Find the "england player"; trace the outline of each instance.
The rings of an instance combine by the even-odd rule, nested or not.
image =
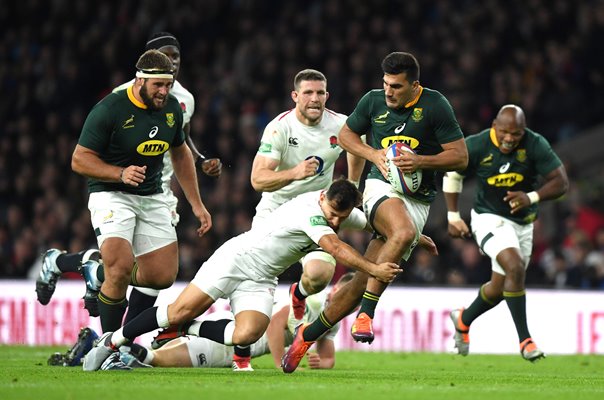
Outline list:
[[[56,283],[62,273],[82,271],[87,281],[87,288],[84,297],[84,304],[91,316],[99,316],[97,299],[98,293],[104,279],[104,273],[99,251],[94,249],[73,253],[68,253],[55,249],[49,249],[43,255],[40,273],[36,283],[37,300],[44,305],[48,304],[56,287]],[[218,177],[221,172],[221,161],[217,158],[206,159],[197,149],[190,136],[190,121],[195,109],[195,103],[193,95],[177,80],[181,62],[180,44],[176,37],[168,32],[157,32],[150,37],[145,46],[145,50],[156,49],[169,57],[174,67],[174,82],[170,92],[178,101],[183,113],[183,128],[186,142],[191,150],[197,166],[201,166],[203,173],[212,177]],[[135,287],[130,295],[126,317],[127,321],[144,309],[153,306],[160,290],[149,288]],[[161,179],[163,195],[170,208],[173,226],[177,225],[180,218],[177,212],[177,199],[170,188],[174,171],[168,151],[164,156],[164,166]],[[115,88],[113,92],[127,89],[135,84],[134,79]]]
[[[341,179],[333,182],[328,189],[300,195],[279,207],[261,224],[223,244],[202,266],[193,280],[170,306],[154,307],[144,311],[137,317],[115,332],[107,332],[86,356],[83,370],[97,370],[105,360],[119,348],[143,333],[159,328],[182,325],[178,329],[189,334],[208,338],[227,345],[236,345],[234,360],[237,369],[251,370],[249,345],[257,341],[267,329],[272,312],[274,291],[277,283],[277,277],[293,263],[304,255],[320,247],[331,254],[338,261],[352,268],[363,271],[385,282],[391,282],[400,271],[397,264],[387,262],[376,264],[366,259],[350,246],[340,240],[335,232],[341,229],[370,229],[362,212],[355,207],[359,202],[361,195],[351,182]],[[190,322],[207,310],[219,298],[229,298],[235,321],[227,320],[196,322]]]
[[[545,356],[532,339],[527,325],[526,306],[525,271],[529,264],[533,242],[533,224],[537,217],[538,202],[560,198],[568,189],[568,179],[563,165],[545,138],[539,134],[527,128],[524,112],[520,107],[511,104],[502,106],[490,128],[466,138],[469,155],[468,167],[462,172],[448,172],[443,181],[443,188],[448,210],[449,234],[453,237],[474,237],[481,250],[492,259],[492,273],[490,281],[481,286],[478,296],[467,309],[461,308],[452,311],[450,315],[455,328],[454,340],[459,354],[466,356],[469,352],[469,327],[475,319],[505,300],[515,325],[519,341],[520,353],[524,359],[533,362]],[[477,184],[471,218],[471,233],[458,211],[458,200],[464,176],[476,176]],[[537,188],[538,177],[544,177],[543,183]]]
[[[298,195],[303,193],[327,188],[333,180],[335,163],[343,150],[339,145],[338,134],[345,121],[346,116],[324,108],[329,95],[327,88],[327,80],[323,73],[312,69],[306,69],[297,73],[294,79],[294,89],[291,93],[291,97],[295,104],[295,108],[280,114],[267,125],[264,131],[259,149],[253,162],[251,180],[254,189],[263,193],[252,222],[253,227],[257,226],[280,205]],[[291,286],[290,293],[295,316],[301,320],[305,308],[304,300],[307,296],[319,292],[328,285],[333,276],[336,263],[334,258],[326,252],[319,249],[307,254],[300,261],[303,267],[303,273],[300,281]],[[347,153],[348,177],[357,187],[365,162],[362,158]]]

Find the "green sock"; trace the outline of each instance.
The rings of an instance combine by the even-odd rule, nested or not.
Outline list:
[[[358,314],[365,313],[371,318],[374,318],[375,309],[379,301],[380,296],[375,294],[368,291],[364,291],[363,298],[362,297],[360,309]]]
[[[122,322],[128,303],[125,297],[121,299],[112,299],[100,292],[98,296],[98,305],[101,321],[101,326],[104,333],[109,331],[113,332],[117,330],[122,326]]]
[[[527,326],[526,309],[526,297],[525,290],[517,292],[504,292],[504,297],[513,319],[519,338],[519,342],[522,342],[526,339],[531,337]]]
[[[479,294],[468,308],[463,311],[462,316],[462,321],[466,326],[470,326],[473,321],[481,315],[496,306],[501,300],[494,301],[487,298],[484,293],[484,285],[479,289]]]
[[[325,316],[324,311],[322,311],[319,317],[304,329],[303,333],[303,337],[305,341],[316,341],[322,334],[326,332],[333,327],[333,324],[328,321]]]

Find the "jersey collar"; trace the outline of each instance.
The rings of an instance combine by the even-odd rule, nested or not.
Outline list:
[[[415,105],[419,100],[423,92],[423,88],[420,84],[419,89],[417,96],[414,98],[409,102],[404,105],[404,108],[409,108]]]
[[[492,143],[498,148],[499,148],[499,143],[497,139],[495,129],[491,127],[489,135]]]
[[[136,107],[144,109],[147,109],[147,106],[143,103],[136,99],[134,95],[133,90],[134,85],[127,87],[127,94],[129,99]]]

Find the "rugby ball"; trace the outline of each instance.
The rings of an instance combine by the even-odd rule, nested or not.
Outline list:
[[[388,147],[386,155],[388,160],[387,164],[388,168],[388,180],[394,189],[401,194],[414,194],[418,189],[422,180],[422,170],[417,170],[411,173],[402,173],[392,160],[392,158],[398,156],[405,151],[410,152],[415,154],[414,150],[405,144],[403,143],[397,142]]]

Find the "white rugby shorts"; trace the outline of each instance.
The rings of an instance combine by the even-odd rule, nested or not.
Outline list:
[[[533,237],[533,224],[522,225],[495,214],[485,213],[479,214],[472,209],[471,214],[471,224],[472,232],[481,251],[485,254],[490,257],[493,271],[504,276],[506,275],[505,271],[496,259],[497,255],[502,251],[508,248],[514,248],[518,249],[524,262],[525,270],[527,267],[532,253]]]
[[[170,211],[168,206],[161,194],[142,196],[121,192],[95,192],[90,194],[88,205],[91,215],[91,222],[96,235],[99,249],[107,238],[120,237],[130,242],[135,256],[143,255],[175,242],[177,238],[175,229],[172,225]]]
[[[363,208],[368,221],[372,224],[372,216],[375,212],[374,208],[380,204],[384,198],[397,198],[403,201],[407,210],[409,213],[416,229],[415,239],[413,243],[403,256],[403,260],[407,261],[418,242],[428,217],[430,206],[403,195],[394,190],[390,184],[378,179],[367,179],[365,182],[365,189],[363,195]]]

